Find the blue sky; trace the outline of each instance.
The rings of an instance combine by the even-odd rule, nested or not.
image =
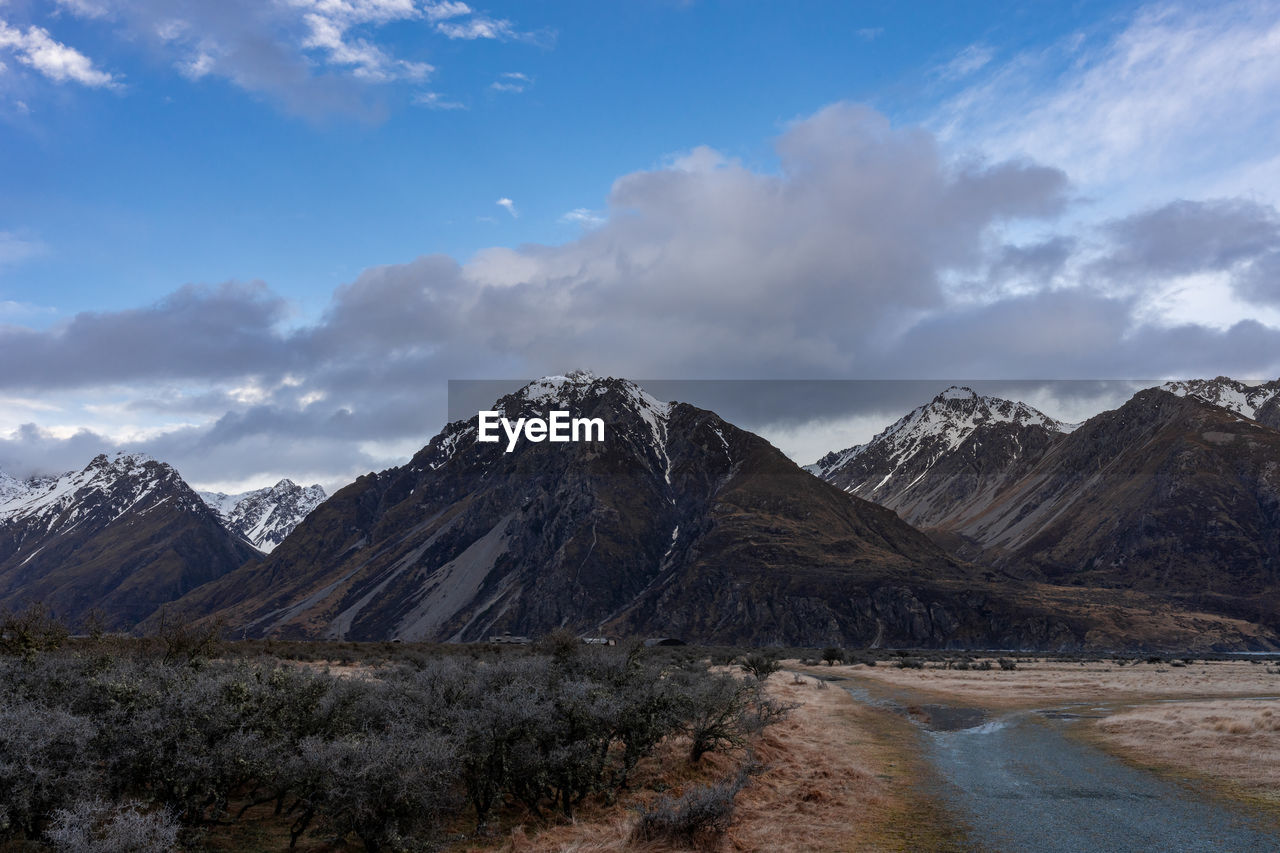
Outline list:
[[[602,208],[613,179],[703,144],[767,170],[774,167],[770,141],[787,122],[843,99],[873,104],[895,120],[916,121],[951,88],[940,71],[975,43],[1012,52],[1054,41],[1065,29],[1107,30],[1126,7],[1113,4],[999,3],[638,3],[501,4],[476,9],[479,15],[509,22],[511,37],[450,40],[422,18],[352,27],[350,39],[366,38],[389,56],[434,67],[424,78],[354,85],[342,66],[326,65],[323,49],[298,50],[316,78],[332,74],[332,96],[247,90],[214,71],[194,81],[180,69],[198,48],[139,44],[135,30],[164,26],[164,15],[130,18],[119,12],[84,18],[76,8],[111,10],[112,3],[10,3],[10,27],[36,26],[86,57],[114,82],[100,87],[57,82],[9,58],[3,105],[5,160],[0,228],[40,244],[39,254],[3,276],[3,299],[66,312],[123,308],[156,299],[182,283],[261,279],[308,310],[322,308],[333,288],[372,266],[441,251],[463,260],[485,246],[563,242],[580,228],[565,213]],[[512,198],[518,218],[494,204]]]
[[[441,426],[447,378],[535,375],[582,367],[613,374],[683,378],[861,377],[1105,378],[1229,373],[1263,378],[1280,372],[1280,146],[1280,6],[1272,2],[1205,4],[1075,2],[795,3],[666,2],[468,3],[431,0],[0,0],[0,469],[71,468],[90,448],[141,447],[173,461],[195,482],[232,488],[284,475],[330,482],[401,460]],[[787,450],[804,457],[834,434],[830,425]]]

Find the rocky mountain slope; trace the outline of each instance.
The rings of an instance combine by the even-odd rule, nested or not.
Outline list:
[[[159,606],[240,566],[256,553],[248,543],[225,530],[217,517],[170,466],[137,453],[95,457],[83,470],[56,477],[22,481],[0,475],[0,608],[17,609],[32,601],[44,602],[61,618],[75,625],[91,610],[99,611],[107,628],[127,629],[153,614]]]
[[[956,516],[972,513],[1029,470],[1054,442],[1074,427],[1057,421],[1023,403],[978,395],[972,389],[952,386],[898,420],[865,444],[828,454],[806,470],[850,493],[895,510],[907,521],[921,528],[949,528]]]
[[[206,504],[215,511],[227,529],[243,538],[264,553],[269,553],[317,506],[328,497],[320,485],[302,487],[285,478],[273,486],[231,495],[225,493],[201,491],[197,493]]]
[[[1280,432],[1194,396],[1179,397],[1159,388],[1141,392],[1119,409],[1097,415],[1047,451],[1036,465],[988,506],[951,529],[983,546],[997,563],[1017,562],[1035,567],[1048,579],[1090,585],[1159,591],[1224,607],[1280,588]],[[1270,619],[1280,625],[1279,612]]]
[[[508,417],[544,416],[554,408],[605,421],[604,442],[505,444],[477,443],[477,419],[451,423],[404,466],[362,477],[318,507],[272,554],[186,596],[178,605],[192,616],[216,614],[246,635],[380,639],[474,640],[505,631],[537,635],[560,625],[581,632],[676,636],[706,642],[917,645],[1067,646],[1080,643],[1086,628],[1039,604],[1020,601],[1018,582],[986,576],[953,559],[890,511],[847,494],[803,471],[767,442],[693,405],[658,402],[629,381],[574,374],[534,382],[494,405]]]
[[[884,501],[952,547],[953,552],[999,570],[1056,584],[1142,592],[1186,608],[1250,620],[1268,631],[1280,630],[1280,432],[1252,418],[1275,407],[1280,382],[1254,386],[1223,378],[1171,384],[1141,392],[1117,410],[1102,413],[1069,431],[1032,415],[985,422],[971,429],[944,395],[908,416],[861,449],[825,457],[818,472],[855,493],[877,495],[878,476]],[[894,437],[920,423],[932,423],[913,444]],[[902,446],[918,452],[892,452]]]
[[[1280,429],[1280,379],[1256,384],[1250,384],[1223,376],[1212,379],[1169,382],[1160,387],[1179,396],[1192,396],[1232,411],[1276,429]]]

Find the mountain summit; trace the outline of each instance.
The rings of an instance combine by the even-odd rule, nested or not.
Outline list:
[[[955,513],[970,508],[1019,474],[1058,438],[1074,429],[1021,402],[979,395],[968,387],[951,386],[886,428],[867,443],[828,454],[806,470],[852,494],[893,509],[914,525],[925,527],[939,526]]]
[[[283,479],[273,486],[231,495],[219,492],[202,491],[197,494],[219,517],[228,530],[241,536],[262,552],[269,553],[317,506],[328,496],[320,485],[300,487],[291,480]]]

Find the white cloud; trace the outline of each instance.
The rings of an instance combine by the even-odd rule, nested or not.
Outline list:
[[[437,31],[453,40],[474,40],[478,39],[501,40],[512,40],[519,36],[510,21],[505,19],[494,19],[479,14],[465,21],[441,20],[436,24]]]
[[[558,221],[563,224],[576,224],[585,227],[596,227],[606,222],[606,218],[602,213],[586,208],[577,208],[563,214]]]
[[[268,95],[290,112],[315,118],[337,113],[378,120],[385,116],[386,104],[370,87],[422,83],[436,72],[428,54],[431,38],[521,40],[547,45],[550,35],[518,31],[510,20],[494,17],[459,0],[156,0],[57,0],[62,11],[80,18],[108,19],[111,27],[102,31],[133,50],[142,42],[166,60],[181,76],[193,81],[216,75],[247,91]],[[57,79],[73,79],[88,85],[109,86],[118,82],[65,46],[36,44],[42,31],[19,32],[0,22],[0,60],[10,50],[25,63],[39,62],[41,72]],[[454,101],[437,99],[435,104],[418,101],[418,105],[441,109],[458,109]],[[384,30],[393,25],[399,26],[394,43]],[[18,52],[32,46],[31,62]]]
[[[11,231],[0,231],[0,267],[18,263],[43,254],[47,248],[43,242],[36,238]],[[11,306],[16,303],[3,303]]]
[[[78,17],[93,19],[106,17],[110,11],[108,3],[103,0],[56,0],[56,6]]]
[[[490,88],[496,91],[518,93],[525,91],[532,83],[532,78],[522,72],[506,72],[499,75],[498,79],[491,84]]]
[[[994,57],[993,51],[988,47],[978,44],[968,46],[962,51],[949,63],[941,69],[941,73],[945,78],[957,79],[969,76],[987,65]]]
[[[45,28],[30,26],[23,32],[0,20],[0,49],[11,50],[19,62],[32,68],[51,80],[60,83],[71,81],[93,88],[114,87],[117,83],[116,78],[110,74],[97,69],[89,58],[75,49],[53,39]]]
[[[497,200],[495,204],[503,208],[514,218],[519,218],[519,213],[512,199],[504,197]]]
[[[472,14],[472,10],[465,2],[452,2],[446,1],[427,3],[423,8],[423,12],[429,21],[434,22]]]
[[[883,35],[885,31],[883,27],[868,27],[855,30],[855,35],[865,41],[871,41],[876,39]]]
[[[1247,185],[1275,155],[1273,140],[1280,137],[1280,16],[1275,3],[1240,0],[1210,5],[1155,4],[1145,7],[1118,31],[1072,35],[1046,50],[1022,53],[1005,62],[986,64],[969,85],[949,100],[932,122],[946,140],[980,149],[992,157],[1024,156],[1063,167],[1088,194],[1102,198],[1110,212],[1177,197],[1201,197],[1211,185],[1215,195],[1245,195],[1261,192],[1269,202],[1280,201],[1280,173],[1271,167],[1267,185]],[[1233,172],[1242,180],[1223,180]]]
[[[365,39],[348,37],[347,30],[351,25],[368,21],[394,20],[400,4],[394,4],[394,9],[381,9],[382,4],[369,4],[380,8],[367,10],[352,10],[340,2],[338,13],[310,12],[303,17],[310,32],[302,43],[303,48],[325,51],[331,64],[352,67],[355,78],[368,82],[384,83],[400,79],[419,81],[424,79],[435,69],[427,63],[393,59],[380,48]]]
[[[413,97],[413,104],[435,110],[463,110],[467,109],[466,105],[460,102],[450,100],[439,92],[420,92]]]

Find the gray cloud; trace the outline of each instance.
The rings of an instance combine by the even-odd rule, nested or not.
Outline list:
[[[1280,366],[1280,330],[1249,321],[1221,331],[1202,326],[1159,326],[1143,320],[1143,288],[1114,286],[1116,281],[1222,269],[1262,296],[1275,293],[1274,278],[1247,279],[1269,262],[1275,211],[1241,202],[1178,203],[1106,226],[1100,248],[1053,232],[1014,242],[1008,234],[1052,227],[1071,190],[1063,172],[1029,162],[954,161],[925,130],[895,128],[870,109],[841,103],[788,127],[777,140],[778,170],[760,172],[698,148],[664,167],[622,176],[610,191],[605,222],[563,245],[489,249],[464,265],[440,255],[368,269],[335,293],[326,311],[311,324],[287,326],[286,304],[259,284],[183,288],[154,307],[82,316],[49,331],[0,326],[0,387],[19,392],[120,387],[140,419],[193,421],[141,442],[141,448],[173,461],[190,477],[207,481],[279,474],[285,465],[337,477],[388,464],[426,441],[445,421],[445,379],[535,376],[580,367],[637,378],[889,378],[1086,379],[1181,375],[1273,376]],[[57,453],[75,444],[29,431],[0,444],[0,463]],[[740,404],[762,423],[768,415]]]
[[[1113,222],[1106,229],[1116,249],[1100,266],[1112,276],[1140,275],[1183,275],[1207,271],[1225,270],[1280,249],[1280,218],[1273,207],[1242,199],[1220,199],[1205,201],[1181,200]]]
[[[39,390],[54,387],[84,387],[97,384],[164,379],[220,379],[267,372],[278,373],[286,369],[293,356],[274,327],[284,318],[285,304],[262,284],[228,284],[217,287],[184,286],[152,307],[113,312],[79,314],[65,324],[43,332],[16,326],[0,327],[0,387]]]

